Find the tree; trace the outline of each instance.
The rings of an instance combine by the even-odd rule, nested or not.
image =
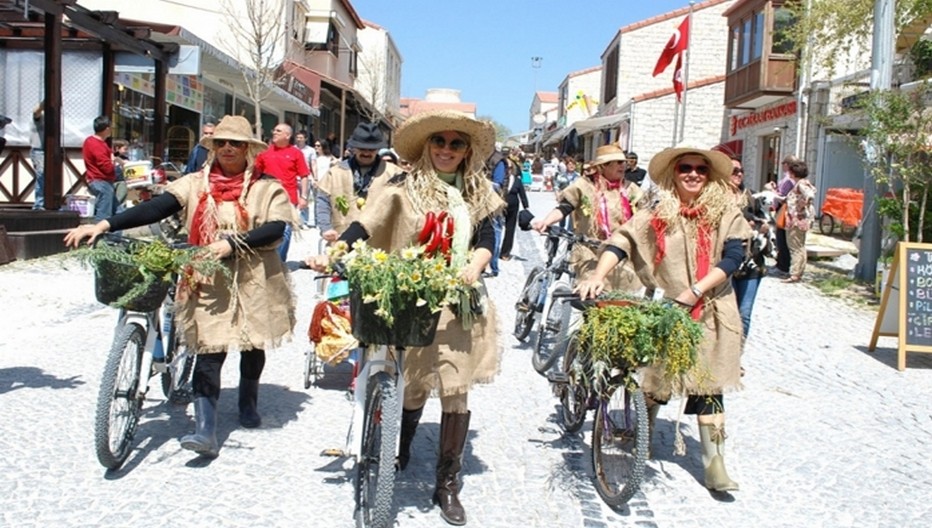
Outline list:
[[[284,24],[285,4],[284,0],[221,0],[222,11],[228,23],[226,28],[229,32],[221,35],[219,39],[229,51],[233,52],[239,62],[247,66],[242,72],[246,88],[247,96],[253,104],[255,116],[254,126],[256,137],[262,139],[261,105],[269,96],[275,84],[281,76],[280,66],[287,37]]]
[[[477,116],[478,119],[484,121],[488,121],[492,123],[496,131],[496,141],[501,142],[508,138],[512,134],[509,128],[497,121],[491,116]]]
[[[358,54],[359,72],[357,78],[357,85],[360,89],[360,93],[369,104],[360,104],[358,108],[360,114],[370,122],[379,122],[387,112],[386,86],[381,76],[385,74],[385,61],[374,54]]]

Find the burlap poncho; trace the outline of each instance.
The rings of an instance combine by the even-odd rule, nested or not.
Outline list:
[[[651,288],[663,288],[666,297],[675,297],[696,282],[696,245],[695,228],[688,225],[688,221],[681,217],[666,229],[666,254],[658,264],[655,260],[657,244],[655,233],[650,224],[652,211],[641,210],[608,240],[607,244],[624,250],[643,284]],[[704,335],[699,354],[700,371],[709,376],[688,376],[683,387],[687,394],[712,395],[740,389],[740,361],[742,338],[741,321],[730,279],[704,295],[705,306],[699,321],[703,325]],[[734,239],[746,240],[751,234],[747,223],[737,206],[727,207],[718,226],[712,226],[710,269],[721,260],[724,242]],[[654,369],[643,369],[642,388],[659,400],[669,399],[673,388],[661,378]]]
[[[222,274],[218,273],[211,284],[199,284],[197,290],[186,295],[180,295],[177,303],[175,321],[183,332],[183,341],[199,353],[223,352],[256,349],[266,350],[278,346],[286,336],[290,336],[295,323],[295,309],[286,269],[277,252],[279,241],[264,247],[241,249],[236,256],[228,260],[234,282],[232,287]],[[271,221],[291,222],[295,211],[282,185],[275,178],[263,177],[252,183],[246,192],[244,207],[248,215],[248,231]],[[207,186],[201,171],[185,176],[169,184],[166,188],[184,208],[185,224],[190,226],[200,194]],[[235,224],[235,204],[231,202],[218,202],[219,234],[233,233]],[[251,170],[244,175],[248,180]]]
[[[443,309],[433,346],[406,349],[404,372],[406,387],[414,392],[427,393],[436,391],[443,396],[467,393],[472,384],[490,382],[498,372],[500,349],[497,332],[497,319],[493,303],[487,302],[487,312],[476,317],[471,329],[465,330],[462,322],[449,308]],[[371,237],[366,242],[371,246],[390,252],[417,244],[417,236],[424,223],[424,216],[415,212],[404,181],[409,175],[390,179],[384,178],[373,192],[357,219]],[[494,212],[491,208],[487,211],[480,211],[481,218],[473,218],[472,231],[478,227],[478,222]],[[501,199],[486,199],[484,203],[501,206]],[[488,184],[488,193],[495,193]]]
[[[574,233],[596,239],[605,240],[604,234],[597,223],[598,196],[599,192],[594,182],[589,177],[579,177],[563,191],[562,198],[575,207],[572,216]],[[594,250],[582,244],[575,244],[572,251],[571,264],[577,275],[577,280],[583,280],[596,269],[598,256]],[[625,262],[618,265],[606,278],[610,290],[636,291],[641,285],[630,263]],[[606,203],[609,216],[611,232],[615,232],[624,222],[620,190],[605,190]],[[633,208],[641,193],[635,184],[625,183]]]
[[[330,197],[332,228],[340,234],[353,222],[358,219],[361,209],[354,190],[353,173],[346,162],[342,162],[337,165],[331,166],[330,170],[318,184],[319,189]],[[379,161],[380,166],[374,174],[369,188],[370,192],[376,187],[377,183],[390,178],[403,171],[397,166],[383,161]],[[337,197],[345,198],[348,209],[346,213],[342,212],[336,204]],[[361,208],[365,208],[364,202]]]

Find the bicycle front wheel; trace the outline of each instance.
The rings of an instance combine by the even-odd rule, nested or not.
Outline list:
[[[546,271],[541,267],[535,267],[528,276],[521,294],[516,305],[516,315],[514,331],[515,337],[520,341],[524,341],[531,332],[535,318],[535,314],[539,309],[540,290],[543,280],[543,275]]]
[[[561,411],[560,412],[561,424],[565,432],[573,433],[579,430],[584,424],[589,401],[588,391],[583,384],[582,378],[584,368],[578,356],[579,348],[579,341],[574,337],[568,344],[564,356],[563,369],[565,382],[560,388]]]
[[[551,301],[538,326],[539,330],[532,357],[533,369],[544,376],[562,354],[566,346],[571,313],[572,309],[569,303],[559,301],[555,302]],[[572,293],[571,288],[562,285],[555,288],[553,293],[567,294]]]
[[[108,469],[117,469],[124,463],[130,452],[132,442],[138,422],[142,400],[136,396],[142,379],[140,367],[145,347],[146,334],[142,327],[135,323],[128,323],[120,329],[111,349],[103,372],[96,410],[94,439],[97,456],[100,463]]]
[[[399,401],[394,381],[388,373],[379,372],[369,377],[362,434],[362,444],[356,470],[356,525],[361,528],[381,528],[391,526],[393,522],[392,509],[392,501],[395,476],[395,464],[396,448],[399,432]]]
[[[594,420],[592,435],[592,457],[596,490],[606,504],[613,508],[617,508],[627,503],[638,490],[643,477],[644,466],[647,456],[649,438],[647,410],[643,392],[639,389],[629,391],[623,385],[615,388],[599,403]]]

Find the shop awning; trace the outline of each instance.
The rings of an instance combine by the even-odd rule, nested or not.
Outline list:
[[[601,130],[612,128],[619,125],[623,121],[628,118],[629,113],[620,113],[611,115],[598,117],[577,121],[572,126],[576,128],[578,135],[583,136]]]
[[[730,157],[734,156],[740,158],[742,157],[743,151],[743,140],[734,140],[717,145],[712,150],[721,152]]]
[[[571,132],[576,126],[571,126],[569,127],[563,127],[556,129],[548,134],[544,134],[546,135],[542,138],[542,145],[547,146],[555,144],[559,142]]]

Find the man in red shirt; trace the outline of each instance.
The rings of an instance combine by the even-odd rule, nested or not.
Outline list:
[[[117,206],[114,186],[115,178],[115,170],[113,162],[113,153],[106,141],[111,135],[111,124],[109,116],[99,116],[93,120],[94,134],[86,138],[82,147],[82,153],[85,166],[85,178],[90,194],[95,197],[94,217],[96,222],[108,218],[116,213]]]
[[[274,176],[280,181],[287,192],[291,202],[298,209],[307,208],[306,198],[307,194],[308,178],[310,172],[303,153],[291,143],[293,131],[290,125],[280,122],[273,130],[271,144],[267,150],[259,154],[255,162],[254,172]],[[279,253],[282,261],[286,263],[288,250],[290,245],[291,225],[287,224],[285,230],[283,242],[279,247]]]

